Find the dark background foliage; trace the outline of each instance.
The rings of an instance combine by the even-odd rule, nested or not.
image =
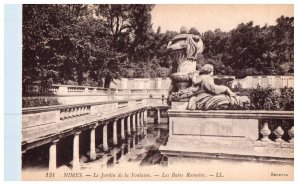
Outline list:
[[[23,5],[23,84],[38,82],[45,84],[57,83],[99,86],[103,85],[107,86],[112,79],[123,77],[166,77],[170,74],[171,62],[166,53],[166,45],[178,32],[169,30],[162,34],[160,26],[157,30],[152,30],[151,13],[154,5],[60,5]],[[228,32],[224,32],[219,29],[202,33],[195,28],[183,29],[190,33],[201,35],[205,46],[203,54],[198,55],[197,67],[201,67],[205,63],[213,64],[215,68],[215,74],[232,75],[242,78],[248,75],[293,75],[294,45],[294,18],[281,16],[277,20],[277,24],[273,26],[266,25],[262,27],[253,25],[253,22],[241,23],[235,28]]]

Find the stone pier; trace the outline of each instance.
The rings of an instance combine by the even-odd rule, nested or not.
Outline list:
[[[157,108],[157,124],[160,124],[161,121],[160,110],[161,109]]]
[[[125,138],[125,131],[124,118],[121,118],[121,139],[124,140]]]
[[[90,133],[90,158],[91,160],[95,160],[96,158],[96,154],[95,139],[95,133],[96,127],[97,126],[93,127]]]
[[[79,146],[80,148],[79,143],[79,138],[80,132],[79,132],[74,135],[73,144],[73,170],[78,170],[80,167],[80,160],[79,162],[80,153],[79,153],[80,151]]]
[[[131,123],[130,114],[127,118],[127,134],[130,135],[131,135],[131,125],[130,127]]]
[[[132,128],[133,132],[136,132],[136,120],[135,113],[133,113],[132,118]]]
[[[141,126],[144,127],[144,111],[142,109],[141,114]]]
[[[108,138],[107,125],[109,123],[105,123],[103,126],[103,138],[102,136],[103,142],[103,151],[108,151],[108,140],[107,136]]]
[[[113,123],[113,144],[116,145],[118,144],[117,135],[117,119],[115,119]]]
[[[140,127],[140,113],[138,112],[136,113],[137,117],[137,128],[139,131]]]
[[[54,140],[50,146],[49,151],[49,170],[51,171],[56,170],[57,166],[57,142],[60,140],[55,140],[55,142]]]
[[[147,108],[144,112],[144,124],[147,125],[148,121],[148,110]]]

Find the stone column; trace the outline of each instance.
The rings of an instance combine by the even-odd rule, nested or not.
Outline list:
[[[73,170],[79,169],[80,162],[79,161],[79,154],[80,156],[79,149],[79,138],[80,132],[79,132],[74,135],[73,144]]]
[[[121,118],[121,139],[124,140],[125,138],[125,133],[124,122],[124,118]]]
[[[143,128],[144,124],[144,111],[142,109],[141,114],[141,125]]]
[[[49,149],[49,171],[51,171],[56,170],[57,166],[57,142],[60,140],[56,140],[52,142]]]
[[[147,108],[144,112],[144,121],[145,125],[147,125],[148,117],[147,113],[148,115],[148,110]]]
[[[93,127],[90,134],[90,158],[91,160],[95,160],[96,158],[96,154],[95,139],[95,133],[96,127]]]
[[[160,124],[160,110],[161,109],[157,108],[157,123]]]
[[[140,128],[140,112],[137,112],[136,116],[137,114],[137,127],[139,131]]]
[[[132,115],[132,126],[133,124],[132,128],[133,132],[136,132],[136,126],[135,113]]]
[[[104,151],[108,151],[108,145],[107,138],[108,140],[107,136],[108,138],[107,133],[107,124],[106,122],[103,126],[103,149]]]
[[[113,123],[113,144],[116,145],[118,144],[117,135],[117,119],[115,119]]]
[[[130,118],[130,114],[127,118],[127,134],[130,135],[131,133],[131,128],[130,123],[131,119]]]

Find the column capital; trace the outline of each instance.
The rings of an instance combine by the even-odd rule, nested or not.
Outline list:
[[[81,133],[81,131],[77,132],[73,135],[80,135]]]
[[[59,142],[59,139],[55,139],[57,140],[53,140],[52,143],[53,144],[57,144],[55,143]]]

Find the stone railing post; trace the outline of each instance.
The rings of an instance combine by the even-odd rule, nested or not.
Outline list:
[[[68,93],[68,87],[64,86],[58,86],[57,95],[67,95]]]

